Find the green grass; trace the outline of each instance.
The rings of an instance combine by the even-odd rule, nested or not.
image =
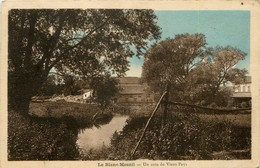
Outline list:
[[[76,144],[77,137],[77,133],[73,130],[68,128],[61,120],[50,118],[35,118],[27,117],[13,111],[9,111],[8,114],[8,160],[73,160],[77,159],[79,155],[78,150]]]
[[[228,121],[232,123],[232,124],[237,126],[242,127],[250,128],[251,126],[251,114],[237,114],[231,115],[233,114],[219,115],[210,115],[202,114],[198,114],[198,116],[202,119],[200,120],[211,122],[223,122]]]
[[[31,103],[30,106],[30,113],[31,115],[35,115],[39,117],[50,117],[60,118],[66,116],[71,116],[75,118],[87,117],[91,117],[95,115],[97,113],[101,113],[101,110],[96,106],[98,105],[90,104],[73,103],[69,102],[43,102],[41,103]]]
[[[137,111],[129,111],[129,109],[115,106],[110,108],[103,112],[95,105],[91,104],[84,104],[61,102],[45,102],[41,103],[30,103],[30,117],[26,117],[12,111],[8,111],[8,160],[76,160],[80,159],[93,160],[105,159],[116,160],[128,159],[140,136],[148,118],[154,107],[152,106],[144,107]],[[167,122],[164,128],[161,127],[162,109],[160,108],[151,123],[139,148],[136,153],[135,158],[154,159],[169,159],[173,160],[180,159],[188,160],[201,159],[209,160],[216,159],[250,159],[251,139],[251,114],[221,115],[209,115],[203,114],[169,112]],[[111,147],[102,149],[102,151],[94,151],[85,158],[80,158],[79,150],[76,144],[77,136],[77,129],[81,127],[90,127],[97,124],[103,124],[109,122],[112,118],[111,112],[130,115],[131,119],[129,119],[122,132],[115,133],[111,141]]]
[[[112,119],[112,114],[108,111],[103,112],[95,105],[73,103],[61,102],[45,102],[41,103],[30,103],[30,109],[29,116],[25,116],[13,111],[8,111],[8,159],[11,160],[79,160],[79,151],[76,144],[78,131],[79,128],[83,128],[90,127],[94,125],[104,124],[108,122]]]
[[[218,159],[222,160],[239,159],[250,159],[251,157],[250,153],[251,149],[251,128],[235,124],[230,120],[222,118],[217,119],[207,120],[208,118],[191,113],[174,113],[168,114],[167,123],[162,129],[161,124],[162,115],[158,114],[156,115],[149,126],[144,138],[136,152],[134,159],[168,160],[209,160]],[[136,117],[129,120],[123,131],[116,134],[115,133],[111,142],[112,145],[110,149],[111,153],[108,157],[115,159],[115,160],[128,159],[133,149],[137,143],[142,133],[142,131],[148,119],[147,117]]]
[[[63,102],[45,102],[41,103],[31,103],[30,106],[30,115],[38,117],[48,117],[69,120],[73,120],[77,125],[77,127],[79,127],[83,128],[92,126],[94,124],[102,124],[104,120],[105,121],[111,121],[108,119],[112,119],[112,114],[110,110],[102,111],[97,105],[93,104],[83,104],[79,103]]]

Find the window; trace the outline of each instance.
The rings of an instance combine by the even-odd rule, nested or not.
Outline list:
[[[248,86],[248,90],[246,91],[251,92],[250,87],[251,86]]]

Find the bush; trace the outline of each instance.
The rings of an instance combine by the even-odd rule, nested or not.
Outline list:
[[[76,144],[77,137],[77,133],[73,130],[68,129],[66,125],[60,120],[52,118],[44,118],[26,117],[12,111],[10,111],[8,115],[8,160],[73,160],[77,159],[79,155],[78,150]]]
[[[209,107],[212,108],[217,108],[218,107],[216,103],[214,102],[210,104]]]
[[[167,160],[178,160],[187,159],[191,160],[198,159],[214,159],[211,153],[218,151],[227,151],[240,148],[250,148],[250,132],[234,132],[236,127],[229,121],[219,122],[215,119],[213,123],[203,121],[198,117],[192,114],[176,114],[169,116],[167,124],[161,129],[161,116],[156,116],[152,121],[135,155],[135,159],[142,158],[146,159]],[[138,141],[148,118],[134,118],[128,121],[125,127],[121,132],[114,134],[114,135],[111,141],[112,146],[111,146],[109,158],[117,160],[120,159],[129,159],[131,153]],[[242,142],[241,139],[247,139],[247,141]],[[251,156],[247,155],[248,159]]]
[[[241,102],[240,106],[242,107],[240,108],[246,108],[248,106],[247,102]]]

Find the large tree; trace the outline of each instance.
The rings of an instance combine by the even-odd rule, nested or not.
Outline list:
[[[115,97],[118,92],[118,88],[117,86],[118,82],[116,78],[112,78],[109,73],[105,73],[105,74],[94,77],[92,79],[90,83],[90,87],[93,89],[94,93],[95,100],[98,104],[103,110],[108,107],[109,104],[110,106],[111,100],[114,96]]]
[[[142,76],[146,82],[150,85],[153,90],[161,92],[165,89],[166,85],[170,85],[172,92],[183,92],[186,84],[187,84],[187,78],[192,70],[198,63],[200,59],[198,59],[202,56],[206,42],[204,34],[196,34],[192,35],[188,34],[182,34],[174,36],[176,38],[169,38],[151,47],[151,48],[145,55],[145,59],[143,67]],[[176,99],[178,94],[174,94]]]
[[[145,50],[149,40],[156,40],[160,38],[160,29],[156,24],[156,17],[152,10],[116,10],[94,9],[82,10],[62,9],[58,10],[42,9],[14,9],[9,11],[8,24],[8,51],[9,73],[9,105],[17,111],[21,111],[27,114],[30,100],[33,96],[46,80],[49,73],[52,68],[56,68],[59,72],[70,72],[76,75],[87,77],[96,76],[107,71],[120,75],[124,73],[128,68],[128,62],[127,58],[135,55],[131,50],[132,45],[136,48],[138,56]]]
[[[170,85],[170,89],[171,99],[176,101],[194,103],[200,103],[204,105],[208,105],[214,102],[218,105],[223,106],[227,105],[227,100],[230,93],[229,89],[224,89],[220,86],[224,86],[229,82],[238,83],[243,81],[247,72],[245,69],[241,69],[235,68],[235,65],[246,56],[246,53],[237,48],[229,46],[223,47],[219,46],[206,48],[206,37],[202,34],[196,34],[192,35],[188,34],[180,34],[182,35],[177,35],[172,39],[167,39],[153,46],[145,55],[145,61],[143,67],[142,76],[146,82],[150,85],[153,90],[161,92],[166,89],[166,85]]]
[[[194,70],[189,82],[192,83],[192,87],[190,90],[191,94],[194,95],[194,101],[199,101],[203,100],[206,105],[215,102],[219,102],[220,96],[221,98],[223,94],[228,96],[228,90],[220,86],[227,86],[230,82],[238,84],[244,81],[247,71],[246,69],[239,69],[235,67],[237,63],[245,58],[246,53],[237,48],[229,46],[224,47],[220,46],[213,47],[208,48],[204,56],[203,62],[199,65]],[[226,105],[227,101],[226,103],[219,103],[220,106]]]

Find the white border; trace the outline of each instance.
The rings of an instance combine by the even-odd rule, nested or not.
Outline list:
[[[260,107],[260,75],[258,74],[260,70],[260,1],[254,0],[241,1],[237,0],[226,1],[220,0],[208,0],[210,1],[202,0],[190,0],[184,1],[164,0],[160,1],[156,0],[147,1],[137,0],[130,1],[130,0],[107,1],[103,0],[97,1],[98,0],[80,1],[69,1],[41,0],[37,1],[6,1],[2,2],[1,19],[1,42],[0,69],[1,67],[0,76],[0,145],[1,152],[0,155],[0,167],[16,168],[23,167],[29,168],[42,167],[56,168],[71,167],[97,167],[98,163],[119,163],[122,161],[8,161],[7,158],[7,43],[7,22],[8,10],[15,8],[94,8],[115,8],[142,9],[147,8],[157,10],[243,10],[250,11],[251,17],[251,21],[250,30],[251,34],[250,39],[250,71],[252,78],[252,139],[252,160],[237,160],[221,161],[217,160],[205,161],[170,161],[173,163],[179,163],[177,162],[187,163],[187,167],[199,167],[197,168],[210,167],[214,168],[216,167],[245,168],[256,167],[260,166],[259,157],[260,159],[260,115],[259,111]],[[143,162],[156,163],[162,162],[160,161],[137,160],[139,161],[123,161],[131,163],[134,162],[137,164],[143,164]],[[240,5],[242,1],[244,5]],[[167,161],[161,161],[165,163]],[[133,167],[137,168],[138,166]]]

